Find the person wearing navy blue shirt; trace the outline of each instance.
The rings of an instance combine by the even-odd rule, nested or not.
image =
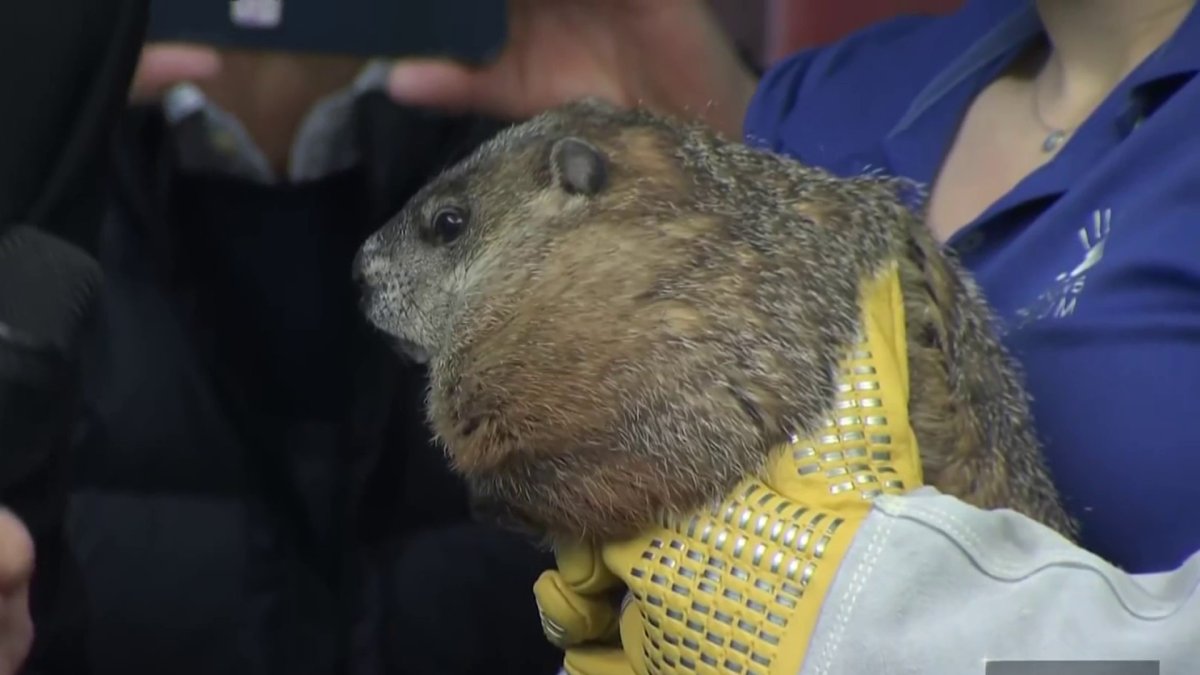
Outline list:
[[[390,92],[399,101],[523,117],[584,94],[701,118],[724,133],[845,176],[877,171],[912,179],[928,187],[920,207],[946,249],[962,258],[998,315],[1004,340],[1022,365],[1034,402],[1036,425],[1058,487],[1083,529],[1078,547],[1047,535],[1032,520],[982,512],[927,490],[883,502],[876,517],[906,534],[868,556],[871,569],[889,570],[868,588],[852,588],[844,566],[812,639],[857,646],[825,664],[839,673],[900,664],[933,673],[956,657],[1161,659],[1164,672],[1192,672],[1200,654],[1200,522],[1192,517],[1200,492],[1200,460],[1193,425],[1200,408],[1195,382],[1200,380],[1200,79],[1200,13],[1193,0],[970,0],[947,17],[903,16],[868,27],[830,45],[809,49],[776,63],[760,77],[738,62],[712,17],[694,0],[593,3],[543,0],[512,4],[516,40],[496,63],[477,71],[446,62],[400,62],[391,73]],[[905,598],[903,626],[885,599]],[[939,594],[903,594],[938,585]],[[837,607],[858,604],[852,619]],[[849,554],[861,566],[864,552]]]
[[[1191,81],[1200,64],[1200,14],[1186,1],[1127,3],[1111,17],[1131,20],[1128,45],[1100,14],[1105,3],[1042,3],[1085,7],[1091,18],[1048,9],[1047,20],[1078,21],[1080,28],[1094,27],[1095,42],[1058,55],[1049,47],[1037,9],[1026,2],[976,0],[948,19],[901,18],[862,31],[832,47],[799,54],[776,66],[765,78],[746,116],[746,136],[755,142],[846,176],[875,168],[932,186],[928,203],[930,225],[965,262],[1001,319],[1007,345],[1023,365],[1033,402],[1035,421],[1057,485],[1082,527],[1082,546],[1131,572],[1152,572],[1175,568],[1200,547],[1200,519],[1185,518],[1199,494],[1200,454],[1190,421],[1200,409],[1194,384],[1200,377],[1200,191],[1200,81]]]

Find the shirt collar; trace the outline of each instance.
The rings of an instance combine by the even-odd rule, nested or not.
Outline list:
[[[977,7],[1000,9],[980,22],[979,37],[970,48],[949,63],[916,98],[877,149],[879,159],[891,172],[911,178],[930,186],[953,137],[959,117],[981,84],[996,75],[1027,42],[1044,30],[1031,0],[1015,3],[1007,0]],[[1012,208],[1055,197],[1066,191],[1084,169],[1100,159],[1106,150],[1129,134],[1192,78],[1200,62],[1200,9],[1193,9],[1172,37],[1132,73],[1102,105],[1095,116],[1078,129],[1067,149],[1021,182],[952,239],[952,243]]]
[[[285,179],[291,182],[314,180],[351,166],[359,159],[359,150],[351,124],[354,105],[361,95],[384,88],[389,67],[385,61],[372,61],[366,65],[351,85],[320,100],[304,118],[292,150],[286,177],[276,176],[263,154],[238,119],[205,97],[199,88],[190,83],[181,83],[171,88],[163,97],[162,108],[172,134],[178,168],[191,171],[212,171],[266,184],[273,184]]]
[[[993,28],[983,35],[973,46],[952,62],[917,96],[905,114],[889,134],[896,135],[906,130],[926,111],[967,78],[992,65],[999,59],[1012,52],[1014,46],[1024,44],[1043,30],[1036,8],[1030,0],[1011,4],[1012,9],[1007,15],[1001,16]],[[1193,7],[1172,36],[1130,75],[1131,90],[1135,93],[1170,93],[1176,88],[1162,85],[1180,84],[1200,70],[1200,3]]]
[[[1191,76],[1200,70],[1200,2],[1190,11],[1173,35],[1136,70],[1133,75],[1135,88],[1151,85],[1165,79],[1174,79],[1181,76]]]
[[[1000,18],[996,25],[986,33],[968,49],[955,59],[918,94],[904,115],[889,134],[893,136],[908,130],[921,116],[967,79],[978,74],[981,69],[990,67],[999,59],[1012,52],[1015,45],[1023,44],[1041,30],[1041,22],[1032,3],[1014,3],[1015,10]]]

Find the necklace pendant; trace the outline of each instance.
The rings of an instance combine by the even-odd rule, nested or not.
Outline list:
[[[1042,146],[1043,151],[1047,153],[1051,153],[1059,149],[1067,137],[1067,133],[1062,130],[1053,130],[1045,139]]]

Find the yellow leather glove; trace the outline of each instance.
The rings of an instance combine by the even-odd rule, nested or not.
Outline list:
[[[630,540],[608,543],[602,547],[570,546],[557,551],[557,569],[544,573],[534,588],[547,638],[567,651],[563,667],[573,675],[644,674],[662,672],[793,674],[799,672],[826,593],[875,495],[906,492],[921,485],[922,475],[917,445],[908,418],[908,380],[903,305],[897,272],[893,267],[864,289],[862,338],[843,362],[832,416],[813,438],[798,438],[776,453],[764,478],[747,478],[721,504],[709,510],[669,520]],[[624,605],[618,609],[612,597],[628,588]]]

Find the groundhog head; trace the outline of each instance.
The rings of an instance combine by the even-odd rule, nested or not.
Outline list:
[[[836,248],[837,237],[812,236],[810,228],[830,226],[811,214],[839,212],[836,199],[791,193],[783,215],[762,205],[783,203],[765,175],[778,161],[725,144],[705,130],[590,101],[565,106],[506,130],[420,190],[401,212],[363,245],[356,265],[363,282],[365,314],[408,355],[429,363],[429,421],[477,499],[515,521],[552,536],[619,537],[632,534],[670,512],[688,510],[719,499],[736,483],[764,466],[769,450],[821,417],[830,402],[832,374],[843,345],[853,338],[857,282],[853,273],[826,286],[820,303],[789,296],[831,256],[853,256]],[[812,248],[802,261],[781,250],[771,237],[787,230],[791,248]]]

